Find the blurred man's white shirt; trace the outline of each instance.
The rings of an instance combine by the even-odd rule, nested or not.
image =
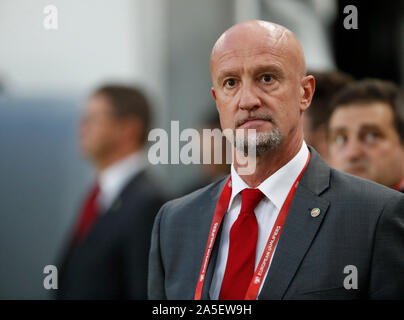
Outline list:
[[[100,190],[99,196],[97,200],[100,207],[100,212],[104,213],[107,212],[115,200],[126,185],[133,176],[143,170],[147,164],[144,152],[140,151],[132,154],[115,163],[104,170],[100,173],[98,179]]]

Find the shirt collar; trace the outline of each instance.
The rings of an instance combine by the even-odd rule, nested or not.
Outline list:
[[[309,150],[304,140],[298,153],[290,161],[261,183],[257,188],[279,209],[281,208],[293,184],[304,167],[308,157]],[[238,174],[232,163],[231,168],[232,190],[229,206],[229,209],[234,199],[240,192],[246,188],[250,188]]]
[[[98,179],[99,184],[100,188],[101,204],[105,210],[113,203],[112,202],[118,195],[129,179],[142,170],[146,167],[145,154],[141,151],[131,154],[108,167],[99,174]]]

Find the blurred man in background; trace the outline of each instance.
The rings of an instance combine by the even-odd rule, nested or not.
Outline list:
[[[305,112],[303,117],[304,135],[305,141],[319,152],[323,159],[329,162],[327,131],[327,124],[330,113],[330,102],[336,93],[349,83],[353,81],[353,78],[349,75],[340,71],[327,71],[325,72],[307,72],[315,77],[316,86],[313,98],[309,109]]]
[[[62,299],[146,299],[147,271],[150,236],[154,217],[163,201],[158,187],[153,184],[146,169],[147,160],[143,151],[151,118],[149,105],[144,95],[136,89],[130,87],[115,85],[108,85],[98,89],[90,98],[84,112],[80,126],[80,148],[93,165],[96,173],[96,179],[85,201],[73,232],[71,240],[60,267],[58,297]]]
[[[200,133],[202,140],[200,144],[201,152],[200,178],[188,185],[183,193],[178,195],[181,196],[189,193],[207,185],[229,174],[231,159],[228,162],[226,157],[231,156],[231,146],[221,131],[219,115],[214,108],[216,106],[210,106],[211,109],[216,111],[210,115],[201,126]],[[204,135],[204,130],[210,130],[209,134]],[[210,155],[209,159],[206,155]]]
[[[338,169],[379,183],[397,190],[404,191],[404,101],[403,94],[397,86],[391,82],[372,79],[367,79],[349,85],[338,94],[332,104],[333,111],[329,123],[330,154],[333,167]]]

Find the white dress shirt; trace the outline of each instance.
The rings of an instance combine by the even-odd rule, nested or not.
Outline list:
[[[308,157],[309,151],[305,142],[303,141],[300,151],[296,154],[294,158],[265,180],[257,187],[265,196],[255,209],[255,213],[259,228],[255,262],[255,269],[260,260],[271,232],[281,208],[293,184],[304,167]],[[224,216],[217,260],[209,293],[211,299],[218,299],[224,274],[225,272],[229,247],[229,236],[231,227],[237,218],[241,208],[241,191],[249,187],[238,174],[232,164],[231,168],[232,192],[226,215]],[[269,268],[276,251],[276,245],[273,254],[269,263]],[[261,284],[260,291],[265,280],[266,274]]]
[[[99,187],[100,185],[100,191],[97,202],[101,209],[100,212],[103,213],[107,212],[115,200],[126,185],[133,176],[138,173],[146,167],[145,157],[143,152],[136,152],[111,165],[101,172],[98,177]]]

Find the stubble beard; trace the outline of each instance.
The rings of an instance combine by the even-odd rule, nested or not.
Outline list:
[[[275,127],[274,129],[268,132],[256,133],[255,137],[253,136],[247,135],[247,137],[244,135],[240,136],[236,135],[234,142],[235,148],[240,151],[247,155],[251,154],[251,150],[255,150],[255,155],[259,156],[270,150],[276,149],[280,145],[282,138],[278,127]]]

